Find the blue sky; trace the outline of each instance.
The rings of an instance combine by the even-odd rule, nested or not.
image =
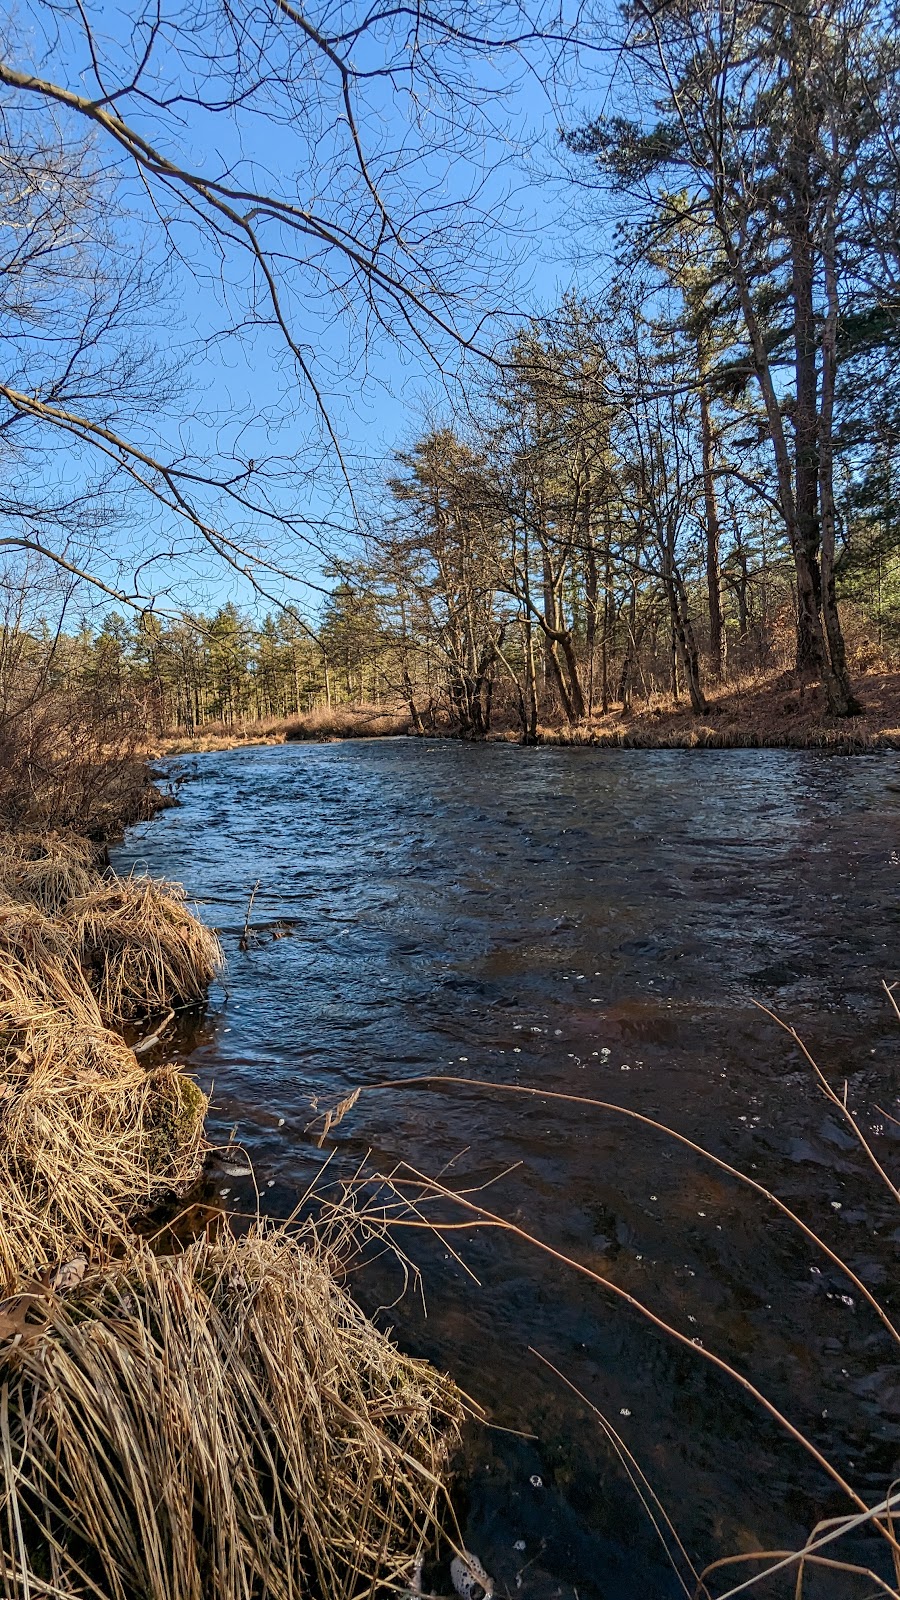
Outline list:
[[[508,51],[478,60],[472,72],[478,88],[468,134],[443,140],[440,92],[415,104],[399,89],[375,78],[360,103],[360,134],[374,172],[383,171],[389,195],[415,234],[418,197],[424,197],[422,236],[431,232],[426,255],[460,292],[452,312],[457,326],[489,348],[516,319],[550,307],[574,281],[586,292],[603,269],[602,228],[590,239],[577,223],[582,196],[563,176],[557,134],[560,113],[546,87],[546,59],[537,48],[529,57]],[[182,451],[193,459],[287,459],[298,464],[291,485],[278,488],[312,519],[328,525],[322,542],[351,547],[338,530],[352,530],[353,510],[332,447],[316,449],[315,406],[278,331],[243,320],[251,280],[239,255],[220,264],[176,205],[171,210],[168,249],[142,186],[126,175],[122,184],[131,219],[117,227],[122,254],[144,254],[160,294],[145,320],[165,366],[167,402],[158,415],[129,418],[129,434],[160,453]],[[410,445],[426,416],[445,409],[455,384],[471,386],[474,362],[440,334],[433,361],[414,339],[386,336],[358,318],[333,317],[335,299],[316,268],[305,273],[289,268],[280,282],[286,314],[309,362],[360,505],[370,496],[393,449]],[[163,117],[136,94],[120,103],[128,120],[183,162],[204,173],[231,171],[239,186],[297,195],[332,218],[360,211],[360,194],[340,190],[347,172],[345,123],[335,120],[335,86],[315,86],[302,134],[287,105],[257,94],[231,116],[191,107]],[[188,545],[175,533],[176,558],[153,567],[168,604],[252,600],[251,586]],[[97,89],[74,5],[68,32],[46,40],[39,0],[31,0],[19,58],[79,93]],[[141,0],[87,6],[103,52],[105,85],[128,82],[147,36]],[[112,578],[173,537],[161,519],[135,500],[103,538],[103,574]],[[292,583],[270,576],[270,587],[310,611],[323,573],[314,549],[285,546],[281,535],[259,523],[225,530],[264,548],[296,575]],[[580,75],[577,93],[564,91],[569,122],[596,108],[604,96],[604,56],[596,55]],[[157,42],[144,82],[157,96],[185,88],[185,68]],[[220,68],[214,41],[198,34],[198,80],[208,93]],[[84,465],[63,454],[50,469],[75,480]],[[322,0],[328,14],[353,15],[350,0]],[[471,228],[461,246],[452,230],[461,207]],[[469,61],[451,64],[465,78]],[[172,26],[183,15],[172,0]],[[356,67],[371,65],[357,50]],[[285,239],[271,236],[276,253]]]

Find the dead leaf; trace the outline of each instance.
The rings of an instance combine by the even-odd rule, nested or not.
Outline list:
[[[84,1278],[87,1266],[87,1258],[82,1254],[56,1267],[49,1276],[48,1287],[58,1294],[67,1294],[79,1286]]]
[[[0,1345],[16,1340],[17,1341],[35,1337],[41,1330],[44,1322],[36,1323],[33,1319],[29,1321],[29,1314],[36,1303],[40,1304],[43,1299],[42,1295],[27,1293],[0,1302]]]

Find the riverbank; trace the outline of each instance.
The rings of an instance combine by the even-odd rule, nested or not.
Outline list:
[[[228,725],[219,723],[209,725],[193,735],[176,732],[161,736],[152,742],[149,753],[155,759],[183,754],[233,749],[246,745],[264,746],[293,742],[319,742],[332,740],[413,735],[416,731],[407,708],[385,708],[367,705],[350,705],[318,710],[284,719],[268,719]]]
[[[858,678],[855,686],[864,708],[861,715],[848,719],[833,718],[828,712],[822,688],[788,673],[743,679],[711,691],[707,711],[695,714],[687,703],[656,696],[624,712],[619,708],[572,725],[559,720],[538,725],[538,744],[633,749],[706,749],[773,748],[821,750],[848,754],[900,748],[900,672],[877,672]],[[420,736],[406,707],[341,706],[296,717],[244,723],[238,726],[213,725],[192,736],[176,732],[155,740],[149,753],[155,758],[298,741],[317,742],[361,738]],[[502,715],[496,717],[489,739],[515,743],[521,739],[520,728]],[[454,737],[454,727],[445,719],[427,730],[424,737]]]
[[[168,1231],[148,1233],[147,1218],[185,1198],[200,1177],[210,1148],[204,1128],[208,1101],[198,1084],[166,1056],[166,1031],[177,1013],[200,1005],[224,961],[217,937],[188,906],[180,885],[104,868],[98,846],[71,833],[6,830],[0,834],[0,1367],[6,1447],[0,1454],[0,1563],[9,1596],[88,1592],[103,1600],[139,1593],[146,1600],[240,1600],[249,1593],[306,1593],[324,1600],[413,1585],[423,1550],[436,1536],[450,1454],[463,1413],[455,1385],[426,1363],[408,1358],[356,1307],[340,1280],[356,1235],[349,1211],[338,1228],[232,1223],[221,1208],[205,1206],[203,1232],[174,1246]]]
[[[880,672],[858,678],[855,687],[864,709],[861,715],[846,719],[829,715],[822,686],[802,682],[794,673],[746,680],[710,692],[708,709],[698,715],[684,702],[660,701],[625,713],[614,711],[577,726],[540,727],[539,739],[541,743],[641,749],[723,749],[762,748],[829,751],[846,754],[900,748],[900,672]]]

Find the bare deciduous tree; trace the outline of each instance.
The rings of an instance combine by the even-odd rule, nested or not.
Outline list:
[[[0,380],[0,432],[53,450],[56,439],[88,474],[94,461],[109,508],[138,493],[161,555],[208,551],[266,591],[293,578],[301,549],[322,553],[338,530],[323,499],[323,480],[337,461],[347,491],[349,472],[332,400],[362,382],[372,339],[417,347],[438,363],[453,344],[473,345],[484,302],[485,240],[482,96],[495,87],[488,61],[498,43],[513,52],[534,30],[516,28],[515,7],[458,7],[451,18],[427,9],[263,0],[109,7],[87,0],[27,5],[0,43],[0,162],[8,244],[0,270],[8,329]],[[169,274],[170,297],[192,292],[198,328],[191,361],[175,347],[178,371],[160,369],[145,334],[147,293]],[[81,520],[81,554],[53,531],[53,487],[33,481],[27,499],[44,529],[17,524],[2,536],[119,589],[94,560]],[[220,391],[205,401],[203,387],[232,360],[256,389],[242,404]],[[145,537],[130,595],[153,594]]]

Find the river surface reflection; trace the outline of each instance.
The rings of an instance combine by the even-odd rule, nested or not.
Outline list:
[[[332,1151],[331,1173],[351,1171],[365,1157],[382,1172],[403,1161],[466,1188],[513,1168],[485,1197],[497,1211],[608,1277],[705,1345],[735,1360],[873,1500],[900,1466],[900,1374],[887,1336],[835,1270],[761,1200],[661,1135],[585,1106],[421,1087],[364,1094],[319,1151],[310,1104],[330,1105],[357,1087],[436,1070],[607,1099],[666,1121],[779,1192],[890,1301],[900,1223],[789,1037],[751,1003],[760,1000],[798,1028],[834,1082],[843,1083],[889,1165],[900,1131],[873,1107],[898,1114],[898,1025],[880,983],[898,976],[900,757],[843,759],[789,752],[608,752],[397,740],[245,749],[186,758],[180,806],[130,834],[114,863],[182,880],[224,939],[230,970],[201,1025],[181,1035],[181,1051],[214,1097],[213,1138],[237,1126],[268,1208],[285,1215]],[[381,1318],[405,1345],[444,1365],[485,1408],[495,1428],[472,1428],[460,1500],[467,1539],[508,1596],[653,1600],[681,1592],[594,1415],[532,1352],[537,1350],[611,1419],[657,1489],[688,1547],[700,1557],[801,1539],[809,1523],[845,1507],[812,1461],[694,1351],[677,1346],[603,1291],[518,1239],[496,1232],[453,1236],[468,1273],[434,1239],[408,1234],[403,1241],[422,1266],[427,1316],[412,1292]],[[398,1275],[384,1264],[361,1278],[359,1295],[372,1308],[399,1291]],[[291,935],[238,952],[249,891],[258,878],[253,924]],[[226,1204],[255,1204],[249,1181],[215,1171],[209,1186]]]

